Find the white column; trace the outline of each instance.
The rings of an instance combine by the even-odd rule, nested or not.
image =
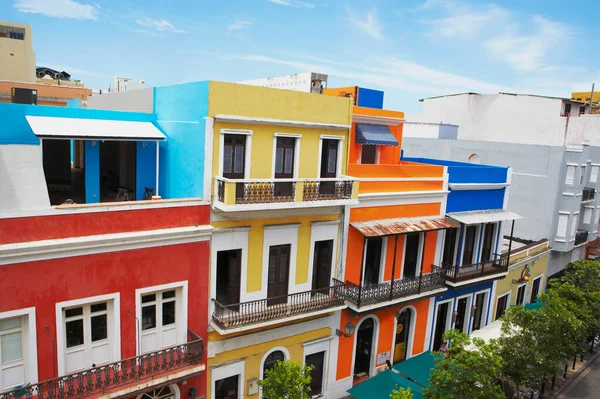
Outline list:
[[[159,142],[157,139],[156,144],[156,190],[155,195],[158,196],[159,196]]]

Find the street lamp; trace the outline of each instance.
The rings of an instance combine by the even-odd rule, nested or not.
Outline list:
[[[344,326],[344,332],[343,332],[338,329],[336,329],[336,335],[341,337],[342,336],[349,338],[354,332],[356,327],[355,326],[351,321],[347,321],[349,322]]]

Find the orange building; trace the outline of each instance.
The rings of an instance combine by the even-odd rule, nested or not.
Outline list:
[[[62,106],[66,106],[68,100],[78,99],[81,101],[86,101],[91,94],[93,90],[84,87],[62,86],[47,84],[20,82],[0,81],[0,102],[11,102],[11,90],[13,87],[26,88],[37,90],[38,105]]]
[[[386,361],[397,363],[428,350],[430,314],[433,302],[429,299],[446,291],[444,272],[433,264],[438,264],[443,230],[454,226],[444,218],[448,183],[446,167],[400,161],[404,113],[356,106],[353,110],[353,123],[350,137],[348,175],[360,179],[359,194],[359,205],[352,206],[346,216],[349,224],[345,252],[345,275],[347,309],[342,312],[338,334],[339,338],[335,391],[342,392],[378,373],[386,365]]]

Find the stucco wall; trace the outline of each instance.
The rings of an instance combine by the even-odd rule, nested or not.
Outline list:
[[[25,29],[24,40],[20,40],[8,38],[0,38],[0,80],[8,80],[20,82],[35,82],[36,78],[35,72],[36,70],[36,58],[33,50],[32,31],[30,25],[18,24],[11,22],[0,21],[0,25]]]
[[[154,88],[145,88],[145,89],[96,95],[90,96],[87,101],[87,108],[96,109],[113,110],[132,111],[148,113],[152,113],[154,106]]]

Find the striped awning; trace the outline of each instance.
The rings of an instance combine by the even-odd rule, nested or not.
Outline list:
[[[372,237],[412,233],[412,232],[433,231],[455,227],[457,226],[445,218],[434,217],[430,218],[419,218],[387,219],[358,222],[349,223],[362,233],[366,237]]]
[[[355,140],[356,144],[367,145],[377,145],[398,146],[398,142],[391,132],[388,126],[384,125],[380,125],[363,123],[356,123],[356,136]]]

